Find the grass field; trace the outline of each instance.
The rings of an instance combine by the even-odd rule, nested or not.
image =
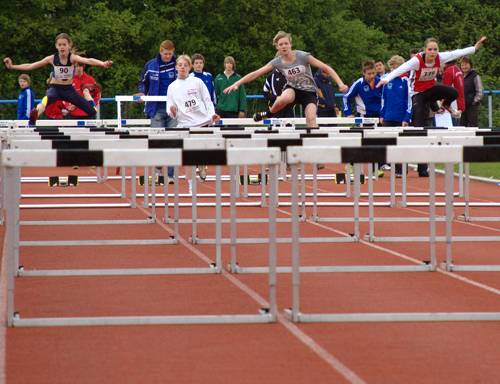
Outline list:
[[[496,163],[472,163],[470,166],[470,174],[474,176],[479,176],[487,178],[492,178],[500,181],[500,163]]]
[[[470,176],[477,176],[491,179],[500,180],[500,163],[496,162],[497,163],[470,163]],[[436,168],[443,170],[445,165],[439,163]],[[454,168],[455,172],[458,172],[458,164]]]

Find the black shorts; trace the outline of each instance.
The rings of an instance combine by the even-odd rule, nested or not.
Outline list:
[[[292,87],[288,85],[285,85],[284,89],[288,89],[289,88],[294,90],[295,94],[295,99],[293,103],[294,104],[298,104],[302,105],[303,109],[305,110],[308,104],[312,104],[317,105],[318,102],[317,93],[315,92],[306,91],[297,89]]]

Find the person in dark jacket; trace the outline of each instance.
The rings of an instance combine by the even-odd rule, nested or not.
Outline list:
[[[461,119],[461,125],[469,127],[478,127],[478,119],[480,103],[483,96],[483,87],[481,79],[472,66],[472,60],[467,56],[462,58],[460,65],[461,70],[464,75],[465,110],[462,114]]]
[[[176,66],[175,47],[172,41],[168,40],[164,40],[160,45],[159,52],[155,57],[146,63],[142,71],[138,85],[139,96],[166,96],[169,85],[177,78]],[[166,102],[146,102],[144,111],[147,117],[151,119],[151,127],[174,127],[176,123],[166,112]]]
[[[326,73],[321,70],[317,70],[314,76],[314,79],[318,88],[317,90],[318,100],[318,108],[317,113],[318,117],[335,117],[337,116],[336,112],[335,93],[332,80]]]
[[[272,106],[276,99],[282,92],[287,82],[286,78],[278,69],[274,69],[267,77],[263,87],[263,93],[264,97],[267,102],[269,108]],[[275,114],[274,117],[281,118],[290,117],[294,117],[293,107],[290,105],[282,110]]]

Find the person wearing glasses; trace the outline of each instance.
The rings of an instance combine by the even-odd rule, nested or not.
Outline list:
[[[447,52],[439,52],[438,41],[434,38],[427,38],[424,43],[423,52],[418,53],[409,60],[388,74],[378,82],[377,87],[381,87],[385,85],[395,78],[409,71],[415,71],[415,79],[413,85],[412,108],[412,125],[419,127],[425,126],[425,122],[429,113],[429,108],[438,113],[450,108],[450,104],[457,98],[458,92],[452,87],[436,83],[436,77],[441,65],[467,55],[474,54],[481,46],[486,39],[484,35],[478,40],[474,46]],[[427,165],[423,164],[419,164],[418,171],[420,177],[428,177]],[[441,106],[437,103],[441,100]]]

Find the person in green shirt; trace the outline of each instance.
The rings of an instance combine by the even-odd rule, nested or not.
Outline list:
[[[232,85],[242,77],[234,71],[236,66],[234,58],[231,55],[224,58],[224,72],[217,75],[214,82],[215,91],[217,103],[216,104],[216,113],[222,118],[244,118],[246,113],[247,106],[246,101],[246,92],[244,86],[238,88],[237,92],[227,93],[222,92],[227,88]]]

